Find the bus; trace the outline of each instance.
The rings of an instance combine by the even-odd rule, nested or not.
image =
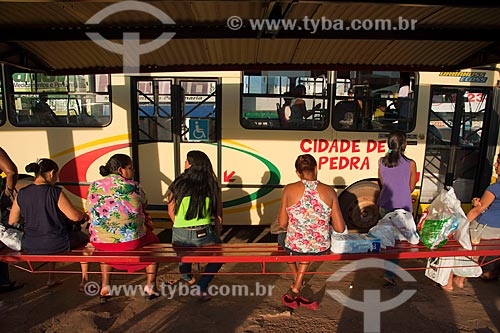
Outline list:
[[[276,220],[283,186],[297,180],[294,168],[295,157],[308,152],[318,160],[318,179],[337,190],[343,215],[350,229],[366,230],[375,224],[379,218],[375,202],[380,190],[377,173],[379,160],[386,152],[386,137],[393,130],[407,132],[408,142],[406,154],[416,161],[418,174],[417,187],[413,194],[415,214],[421,212],[445,186],[452,186],[467,211],[472,197],[481,194],[491,181],[492,168],[498,148],[499,72],[497,68],[473,69],[451,72],[405,72],[390,70],[302,70],[286,71],[258,70],[203,72],[146,73],[138,75],[110,74],[90,74],[48,75],[6,65],[1,65],[0,144],[18,166],[22,179],[25,165],[43,157],[53,158],[61,166],[59,184],[77,206],[83,207],[88,185],[100,177],[98,170],[114,153],[129,154],[133,160],[136,179],[143,185],[148,197],[148,209],[158,225],[168,223],[166,196],[168,186],[182,172],[187,151],[202,150],[211,158],[223,192],[224,223],[230,225],[270,225]],[[301,97],[309,113],[292,124],[285,110],[294,98],[293,91],[300,85],[306,89]],[[46,103],[53,112],[51,122],[37,115],[40,103]]]

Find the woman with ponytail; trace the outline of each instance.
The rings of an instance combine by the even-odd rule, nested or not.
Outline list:
[[[131,158],[124,154],[114,154],[105,165],[99,167],[100,173],[104,178],[93,182],[89,187],[86,204],[90,217],[90,223],[89,230],[91,243],[96,249],[106,251],[130,251],[154,243],[159,243],[159,239],[153,232],[153,226],[151,220],[146,212],[147,201],[146,196],[141,185],[132,179],[134,175]],[[147,276],[147,284],[144,289],[148,300],[159,296],[156,286],[157,263],[145,263],[140,265],[116,264],[110,264],[101,263],[102,285],[100,293],[102,303],[106,302],[109,297],[109,291],[110,275],[112,267],[121,270],[135,271],[146,268]]]
[[[24,232],[22,240],[22,249],[29,253],[42,254],[50,254],[68,251],[72,249],[85,246],[88,242],[88,237],[80,231],[72,231],[73,228],[69,228],[68,222],[78,224],[82,224],[88,219],[87,215],[73,206],[60,187],[55,186],[60,169],[55,161],[45,158],[29,164],[25,168],[26,172],[33,172],[36,176],[32,184],[21,189],[14,202],[9,217],[9,224],[12,225],[24,221]],[[47,286],[52,287],[62,283],[56,279],[54,274],[50,272]],[[50,263],[52,271],[56,263]]]
[[[416,185],[417,174],[415,162],[404,155],[404,153],[407,143],[406,138],[406,134],[400,131],[396,131],[389,134],[387,141],[387,154],[379,160],[379,177],[382,187],[377,202],[381,218],[393,210],[399,209],[403,209],[409,212],[413,213],[412,199],[411,195]],[[392,271],[386,271],[384,277],[387,286],[395,285],[394,274]]]

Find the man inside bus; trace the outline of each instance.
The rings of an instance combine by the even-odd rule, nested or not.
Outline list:
[[[409,99],[412,92],[410,85],[410,77],[408,73],[401,73],[400,82],[400,86],[397,98],[396,106],[399,111],[399,128],[402,129],[407,130],[409,126],[410,118],[410,106]]]
[[[308,112],[305,102],[302,98],[306,93],[306,88],[303,84],[298,84],[294,89],[292,93],[293,98],[290,103],[291,113],[289,121],[287,126],[291,128],[301,128],[304,123],[304,120],[318,111],[321,110],[321,104],[317,104]]]
[[[39,94],[39,100],[33,109],[34,120],[35,118],[39,124],[48,124],[50,125],[57,124],[57,120],[56,116],[54,112],[48,103],[48,96],[45,94]]]

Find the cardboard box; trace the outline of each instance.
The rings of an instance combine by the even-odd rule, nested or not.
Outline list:
[[[372,237],[365,234],[333,234],[332,237],[332,242],[331,251],[335,253],[359,253],[376,252],[380,252],[381,244],[381,239]]]

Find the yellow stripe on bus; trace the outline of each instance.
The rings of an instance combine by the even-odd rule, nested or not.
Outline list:
[[[70,153],[83,149],[111,142],[125,140],[130,141],[130,135],[128,134],[119,134],[121,135],[112,136],[92,141],[67,149],[61,152],[55,154],[50,157],[54,158]]]
[[[256,152],[258,151],[246,145],[239,143],[239,142],[227,139],[222,139],[223,142],[228,143],[234,146],[239,146],[239,147],[251,150]]]

